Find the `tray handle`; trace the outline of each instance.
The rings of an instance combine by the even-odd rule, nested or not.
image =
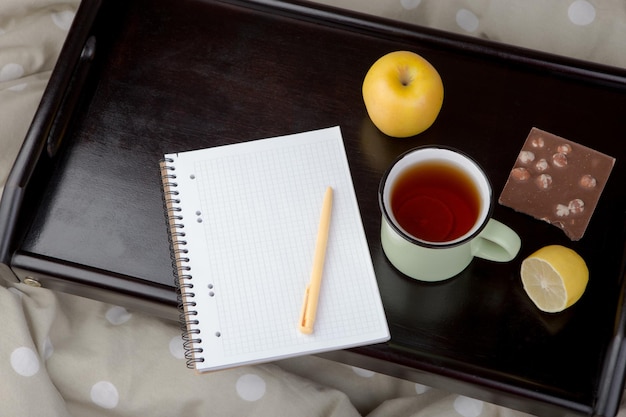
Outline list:
[[[3,271],[8,270],[16,238],[17,222],[25,208],[23,203],[27,196],[27,189],[31,178],[39,168],[46,171],[61,143],[63,134],[69,123],[71,112],[70,108],[76,105],[80,91],[81,77],[86,77],[95,53],[95,37],[90,41],[91,26],[102,4],[102,0],[85,0],[80,4],[64,46],[61,51],[56,64],[22,145],[0,195],[0,277],[4,277]],[[54,99],[60,91],[66,91],[62,100]],[[61,105],[66,105],[63,110]]]
[[[61,101],[61,104],[53,120],[47,140],[47,150],[48,154],[51,158],[55,156],[60,147],[63,138],[72,118],[75,108],[79,101],[81,91],[87,77],[96,52],[96,39],[93,34],[86,41],[64,95]]]

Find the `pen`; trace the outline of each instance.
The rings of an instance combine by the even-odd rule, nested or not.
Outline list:
[[[329,186],[326,190],[324,196],[317,237],[310,281],[306,288],[299,323],[299,331],[305,334],[311,334],[313,330],[317,309],[322,277],[329,231],[332,207],[333,193],[333,189]]]

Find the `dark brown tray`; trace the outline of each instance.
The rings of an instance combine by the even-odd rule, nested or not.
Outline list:
[[[620,70],[574,61],[306,3],[289,3],[271,0],[222,2],[195,0],[84,0],[5,190],[0,208],[1,258],[21,280],[31,276],[45,286],[174,317],[176,301],[157,162],[166,153],[341,125],[362,215],[392,335],[390,343],[331,353],[328,357],[541,415],[615,415],[622,392],[625,363],[623,344],[624,324],[623,293],[626,190],[623,186],[626,124],[626,73]],[[525,138],[533,125],[617,157],[617,163],[584,239],[573,243],[557,228],[497,205],[494,217],[512,226],[523,238],[521,253],[514,262],[500,265],[477,259],[462,275],[436,285],[409,280],[390,267],[380,248],[377,186],[383,172],[397,155],[420,144],[437,143],[457,147],[473,156],[485,167],[498,194]],[[431,129],[417,137],[399,140],[382,136],[370,123],[361,100],[361,82],[369,66],[385,52],[410,49],[428,58],[441,73],[447,91],[441,115]],[[556,315],[540,314],[523,292],[518,273],[521,259],[542,245],[555,243],[575,248],[587,261],[592,275],[585,296],[572,308]]]

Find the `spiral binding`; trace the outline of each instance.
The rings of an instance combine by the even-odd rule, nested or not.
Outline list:
[[[192,273],[189,264],[189,251],[185,247],[187,243],[185,236],[182,212],[180,205],[179,192],[175,189],[178,185],[175,166],[171,165],[175,161],[170,158],[164,158],[160,162],[164,204],[168,227],[168,235],[171,251],[172,267],[177,278],[175,283],[182,334],[183,344],[187,368],[195,369],[195,364],[204,361],[202,348],[196,346],[202,342],[200,330],[189,326],[198,325],[197,312],[194,308],[196,306]]]

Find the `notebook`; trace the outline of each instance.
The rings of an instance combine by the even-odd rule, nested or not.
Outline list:
[[[173,255],[181,300],[181,316],[185,326],[183,335],[188,367],[207,371],[389,341],[390,336],[354,189],[340,128],[332,128],[165,155],[161,167]],[[310,278],[323,199],[328,186],[333,189],[333,203],[314,330],[310,335],[299,332],[298,323],[306,288]]]

